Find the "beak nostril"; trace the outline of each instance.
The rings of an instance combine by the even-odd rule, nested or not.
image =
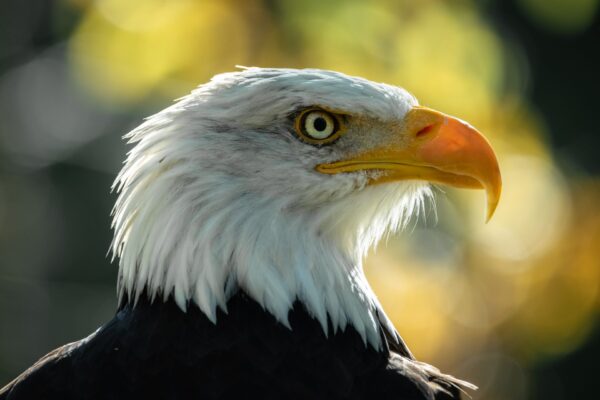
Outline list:
[[[434,125],[435,124],[430,124],[432,125],[428,125],[422,128],[416,133],[416,137],[421,137],[425,135],[431,131],[433,129]]]

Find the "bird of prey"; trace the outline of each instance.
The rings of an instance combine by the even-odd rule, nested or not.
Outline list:
[[[386,234],[401,228],[422,209],[432,183],[486,190],[488,219],[499,201],[501,181],[497,160],[487,140],[468,123],[419,105],[414,97],[401,88],[335,72],[313,69],[268,69],[252,67],[218,75],[171,106],[149,118],[126,136],[134,145],[113,187],[119,193],[113,212],[114,239],[110,249],[119,262],[118,285],[119,305],[115,317],[86,338],[51,351],[0,391],[0,399],[218,399],[249,398],[272,399],[455,399],[474,386],[415,359],[386,315],[363,274],[362,257]]]

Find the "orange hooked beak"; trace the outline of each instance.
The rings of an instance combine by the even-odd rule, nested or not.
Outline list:
[[[485,189],[487,198],[486,223],[492,217],[499,201],[502,184],[497,158],[486,138],[468,123],[425,107],[415,107],[409,111],[395,137],[402,139],[391,144],[385,145],[355,155],[351,158],[331,163],[319,164],[316,168],[320,173],[333,174],[363,170],[381,170],[387,172],[379,177],[371,179],[369,185],[401,180],[423,180],[463,188]]]

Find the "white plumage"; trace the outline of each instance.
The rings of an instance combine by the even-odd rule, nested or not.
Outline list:
[[[328,316],[334,329],[344,329],[349,323],[376,349],[382,345],[377,319],[391,332],[396,332],[383,312],[363,273],[362,260],[368,250],[388,232],[401,228],[423,208],[423,200],[432,194],[425,182],[405,181],[367,187],[367,180],[382,172],[369,170],[346,174],[327,175],[314,171],[317,164],[336,160],[390,140],[388,126],[401,120],[417,102],[413,96],[399,88],[329,71],[248,68],[237,72],[218,75],[172,106],[153,116],[126,136],[135,145],[115,183],[119,196],[114,211],[113,226],[116,234],[111,249],[120,262],[119,295],[137,298],[146,289],[154,296],[174,296],[180,308],[185,309],[191,300],[214,322],[217,306],[225,310],[228,298],[238,286],[261,304],[283,324],[288,324],[287,315],[295,299],[299,299],[327,332]],[[290,129],[291,118],[298,110],[314,105],[351,114],[356,121],[335,145],[318,147],[301,142]]]

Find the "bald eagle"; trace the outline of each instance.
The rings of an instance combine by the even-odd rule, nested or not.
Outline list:
[[[380,398],[411,399],[452,399],[474,386],[415,359],[385,313],[363,274],[362,258],[385,234],[402,228],[431,195],[429,183],[442,183],[458,187],[486,189],[489,219],[500,197],[501,180],[497,160],[487,140],[468,123],[422,106],[404,89],[331,71],[315,70],[245,68],[216,76],[168,108],[152,116],[126,136],[134,145],[113,187],[119,194],[113,213],[114,239],[110,249],[119,262],[118,285],[119,305],[115,317],[86,338],[51,351],[0,391],[0,399],[221,399],[244,398],[363,399]]]

